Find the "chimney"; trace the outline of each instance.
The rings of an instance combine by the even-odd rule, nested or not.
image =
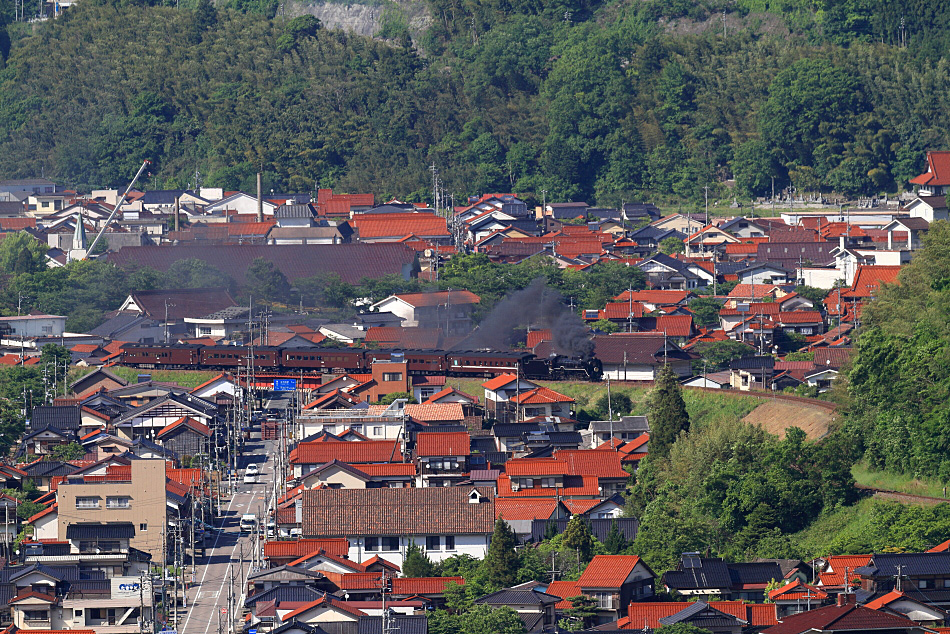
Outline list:
[[[843,607],[849,605],[856,605],[856,594],[843,592],[837,595],[837,607]]]
[[[262,223],[263,219],[262,189],[261,178],[261,173],[258,171],[256,180],[257,190],[257,221]]]
[[[297,499],[294,504],[295,514],[295,522],[301,524],[302,528],[302,499]]]
[[[174,207],[174,229],[177,233],[180,229],[179,225],[180,207],[180,197],[176,197]]]
[[[839,248],[843,251],[846,247],[845,240],[845,236],[841,235],[840,237],[839,235]]]

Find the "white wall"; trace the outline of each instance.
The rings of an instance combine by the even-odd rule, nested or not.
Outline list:
[[[828,290],[834,287],[835,282],[844,278],[843,273],[837,269],[819,268],[801,268],[797,273],[800,279],[803,279],[805,285]]]
[[[397,565],[402,566],[406,550],[411,540],[418,546],[425,549],[426,541],[426,535],[400,536],[400,551],[366,551],[363,546],[364,542],[363,538],[355,537],[349,537],[350,545],[348,556],[350,560],[360,563],[377,555]],[[442,536],[442,550],[426,551],[427,556],[434,562],[438,562],[456,555],[469,555],[477,559],[482,559],[487,552],[490,535],[455,535],[455,549],[450,551],[444,549],[445,535]]]

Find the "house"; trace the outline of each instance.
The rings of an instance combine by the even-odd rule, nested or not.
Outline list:
[[[212,216],[225,215],[240,215],[247,216],[256,215],[258,208],[257,197],[238,191],[230,194],[218,200],[209,203],[204,206],[205,213]],[[264,216],[273,217],[278,205],[268,200],[261,200],[261,206]]]
[[[365,464],[399,463],[403,461],[399,440],[364,440],[353,442],[301,442],[288,454],[288,462],[293,468],[294,478],[301,478],[318,466],[323,465],[335,460],[354,466]]]
[[[935,628],[943,626],[947,618],[947,612],[934,606],[926,600],[913,598],[900,590],[894,590],[865,604],[867,608],[881,611],[903,617],[925,626]]]
[[[876,553],[871,555],[867,563],[854,569],[854,574],[860,576],[861,587],[865,592],[886,593],[895,590],[901,590],[909,597],[945,609],[950,608],[950,598],[944,590],[950,586],[950,552],[927,552],[925,553]],[[939,593],[935,596],[931,596],[934,591]]]
[[[217,414],[217,406],[214,404],[187,393],[181,394],[169,392],[164,395],[153,399],[140,406],[125,413],[114,421],[114,427],[119,436],[132,440],[138,438],[155,439],[160,432],[183,418],[189,418],[209,428]]]
[[[688,257],[703,257],[712,252],[716,251],[725,245],[738,243],[739,239],[726,231],[714,225],[710,224],[687,236],[684,241],[686,246],[685,255]]]
[[[494,492],[490,488],[460,487],[428,487],[393,489],[313,489],[302,492],[302,531],[305,538],[345,537],[349,542],[349,559],[360,563],[376,555],[401,566],[409,543],[427,544],[427,555],[435,562],[456,555],[469,555],[479,559],[484,557],[495,523]]]
[[[424,487],[443,486],[454,486],[469,478],[470,435],[466,432],[420,432],[416,437],[415,455],[418,465],[420,485]]]
[[[800,579],[796,579],[768,592],[768,599],[776,605],[778,618],[783,618],[789,615],[819,607],[825,603],[829,595],[819,588],[805,583]]]
[[[685,596],[718,596],[724,599],[753,600],[763,599],[766,587],[771,581],[785,579],[779,564],[771,560],[751,563],[729,563],[717,558],[702,557],[695,553],[684,553],[676,569],[663,574],[663,583],[669,591]]]
[[[132,459],[128,468],[101,476],[86,476],[81,472],[67,476],[57,487],[57,503],[59,507],[59,540],[79,540],[74,551],[81,553],[97,549],[118,548],[114,540],[128,540],[128,546],[150,554],[156,561],[163,560],[163,531],[166,525],[166,460]],[[122,530],[116,529],[112,538],[107,526],[123,526]]]
[[[416,464],[408,463],[395,463],[350,465],[335,459],[306,473],[299,481],[305,489],[320,488],[399,488],[413,486],[417,476]]]
[[[647,381],[655,380],[664,365],[669,365],[678,376],[687,377],[692,375],[691,361],[699,356],[682,349],[660,333],[620,333],[611,335],[598,335],[593,337],[595,348],[595,356],[602,362],[604,376],[614,380],[624,380]]]
[[[802,612],[785,617],[777,624],[762,630],[762,634],[803,634],[817,632],[832,634],[879,631],[891,634],[917,634],[934,633],[938,630],[919,625],[913,621],[898,615],[857,605],[853,594],[843,594],[838,597],[837,604]]]
[[[714,632],[757,632],[764,628],[777,623],[774,606],[767,604],[753,604],[736,601],[718,601],[711,603],[700,601],[694,603],[672,602],[634,602],[629,605],[626,616],[620,619],[617,624],[619,629],[653,631],[663,626],[680,623],[702,628]],[[610,626],[601,626],[601,630]]]
[[[525,628],[528,633],[551,631],[556,626],[555,606],[561,599],[556,596],[545,593],[535,589],[507,588],[476,599],[474,603],[480,605],[487,605],[494,608],[508,607],[515,611],[524,624]]]
[[[487,413],[499,420],[506,421],[510,418],[519,419],[515,415],[516,409],[514,405],[509,402],[523,392],[535,389],[538,385],[513,374],[502,374],[483,383],[485,401]]]
[[[209,427],[189,416],[184,416],[164,427],[155,436],[156,442],[182,456],[196,456],[202,453],[210,453],[210,441],[212,433]]]
[[[664,254],[658,253],[635,264],[644,272],[651,287],[660,290],[688,290],[706,286],[707,282],[703,276],[693,271],[686,263]]]
[[[930,223],[925,218],[896,218],[882,228],[887,232],[887,250],[899,249],[902,246],[909,251],[916,250],[922,247],[922,234],[928,231]],[[903,245],[897,244],[896,240],[899,232],[906,234],[906,243]]]
[[[129,295],[119,308],[117,312],[137,315],[158,321],[166,326],[165,341],[167,342],[169,325],[183,324],[185,318],[202,318],[227,308],[233,308],[238,305],[225,288],[200,288],[198,289],[183,289],[136,291]],[[174,332],[184,332],[183,328],[176,328]]]
[[[427,293],[414,293],[391,296],[373,305],[371,309],[376,311],[393,313],[404,320],[401,325],[405,327],[441,328],[446,335],[468,334],[472,328],[471,314],[480,301],[478,296],[466,290],[449,290]]]
[[[432,213],[382,213],[376,214],[370,213],[356,214],[349,222],[355,232],[355,236],[360,243],[396,242],[406,236],[411,234],[434,245],[448,245],[452,239],[452,235],[448,230],[446,218]]]
[[[649,600],[654,595],[654,582],[657,576],[638,556],[628,555],[596,555],[592,560],[578,580],[577,585],[583,594],[597,601],[598,623],[604,623],[617,620],[624,615],[627,606],[633,601]]]
[[[561,394],[543,386],[538,386],[528,390],[517,393],[509,398],[509,402],[518,410],[517,416],[522,420],[538,417],[572,417],[572,407],[575,402],[573,398]]]
[[[730,362],[730,384],[732,388],[747,391],[753,389],[766,389],[774,374],[775,359],[771,356],[747,356]]]
[[[926,173],[917,176],[909,181],[915,187],[919,196],[942,196],[950,186],[950,151],[927,151],[927,158],[928,169]]]

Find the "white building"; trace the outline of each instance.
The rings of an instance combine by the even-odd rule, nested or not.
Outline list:
[[[377,555],[402,567],[407,547],[413,543],[423,548],[430,559],[437,562],[456,555],[468,555],[477,559],[483,558],[487,552],[496,517],[493,489],[488,487],[443,487],[413,488],[339,489],[312,489],[303,492],[302,515],[302,534],[308,538],[344,537],[349,540],[349,559],[360,563]]]

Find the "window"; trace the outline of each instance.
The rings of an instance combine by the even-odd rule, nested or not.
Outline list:
[[[24,617],[26,621],[49,621],[49,612],[44,610],[24,610]]]
[[[42,326],[42,331],[44,334],[48,334],[52,333],[52,326]]]
[[[100,498],[97,496],[91,496],[87,497],[76,497],[76,509],[92,509],[99,508],[99,504]]]
[[[83,610],[81,609],[78,609],[74,610],[74,618],[77,619],[81,619],[83,616]]]
[[[385,382],[402,381],[402,372],[393,372],[391,373],[382,373],[382,380]]]
[[[139,531],[142,532],[147,532],[148,530],[148,524],[146,523],[140,523],[139,527]]]
[[[945,579],[944,578],[943,583],[944,588],[950,588],[950,579]]]
[[[112,509],[127,508],[131,508],[131,498],[127,496],[110,496],[106,498],[106,508]]]
[[[928,580],[923,579],[919,579],[917,584],[919,589],[927,589],[928,587]]]
[[[607,593],[595,592],[593,597],[597,602],[597,607],[601,609],[613,609],[613,596],[611,593]]]
[[[119,541],[105,541],[102,540],[98,541],[80,541],[79,546],[80,553],[115,553],[120,551],[120,545]]]
[[[455,551],[455,535],[446,535],[445,538],[445,550],[450,551]]]
[[[388,536],[382,538],[382,550],[387,551],[398,551],[400,538],[397,536]]]
[[[374,426],[373,428],[373,432],[372,432],[374,436],[382,436],[383,434],[383,427],[381,426]]]
[[[378,538],[374,537],[365,537],[365,551],[379,551],[379,542]]]
[[[441,546],[441,540],[440,536],[426,536],[426,551],[435,551],[440,550]]]

